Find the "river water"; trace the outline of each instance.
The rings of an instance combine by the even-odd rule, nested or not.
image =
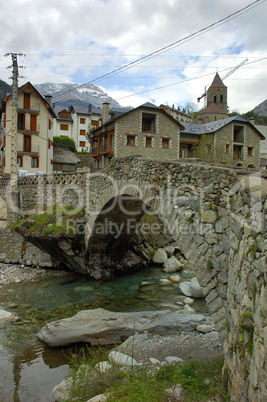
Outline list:
[[[68,372],[69,353],[77,351],[77,346],[72,348],[50,348],[37,339],[37,333],[46,323],[71,316],[82,310],[100,307],[113,311],[135,311],[180,308],[176,302],[184,299],[180,292],[177,283],[170,286],[163,286],[159,284],[159,280],[168,276],[159,267],[149,267],[142,271],[105,282],[93,281],[77,275],[41,279],[37,282],[19,283],[5,286],[1,291],[0,300],[0,308],[14,313],[20,319],[0,329],[0,402],[33,402],[44,402],[55,401],[51,393],[52,389],[64,379]],[[197,313],[206,313],[207,309],[203,300],[198,300],[193,306]],[[179,273],[182,281],[191,279],[194,273],[188,268]],[[152,282],[149,286],[139,286],[143,281]]]

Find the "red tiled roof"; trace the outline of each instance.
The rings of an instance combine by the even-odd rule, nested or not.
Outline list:
[[[227,114],[221,110],[215,103],[212,103],[208,105],[207,108],[204,109],[199,112],[199,114],[213,113],[214,114]]]

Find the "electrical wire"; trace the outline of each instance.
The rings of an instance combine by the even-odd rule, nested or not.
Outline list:
[[[82,88],[85,86],[107,78],[119,73],[120,72],[130,68],[160,54],[189,41],[200,35],[201,35],[210,30],[215,28],[244,13],[261,4],[267,0],[257,0],[229,15],[201,29],[162,48],[148,54],[136,60],[114,70],[108,73],[102,75],[86,83],[82,84],[78,87],[74,89],[69,90],[59,95],[54,98],[55,99],[61,98],[67,94],[78,88]]]

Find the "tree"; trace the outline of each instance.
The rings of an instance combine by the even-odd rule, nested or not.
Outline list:
[[[53,140],[54,145],[59,145],[64,146],[68,148],[73,152],[77,151],[76,150],[75,141],[71,138],[67,136],[61,136],[63,137],[55,136],[54,135]]]

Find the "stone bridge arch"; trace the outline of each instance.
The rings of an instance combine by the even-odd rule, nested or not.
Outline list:
[[[251,194],[245,194],[245,186],[241,183],[243,179],[238,175],[238,171],[221,167],[204,165],[149,161],[132,158],[115,161],[113,165],[103,173],[91,177],[88,186],[90,190],[86,240],[86,266],[90,274],[97,278],[108,278],[116,272],[116,266],[109,272],[107,268],[109,262],[107,258],[107,248],[101,248],[102,244],[112,247],[112,234],[108,233],[107,237],[98,235],[95,230],[97,224],[110,214],[116,219],[121,219],[123,214],[118,204],[126,199],[129,205],[136,205],[140,213],[134,217],[125,215],[120,222],[125,224],[128,219],[133,219],[137,222],[145,214],[155,214],[161,219],[167,232],[176,243],[194,270],[200,283],[204,288],[207,303],[214,320],[217,329],[222,331],[225,327],[229,262],[239,248],[240,239],[246,227],[250,230],[251,226],[249,221],[255,210],[251,211]],[[115,240],[114,251],[126,248],[132,234],[122,232],[122,236]],[[123,264],[117,264],[118,271],[123,270]],[[100,215],[105,209],[107,214]],[[123,263],[128,264],[127,258]]]

